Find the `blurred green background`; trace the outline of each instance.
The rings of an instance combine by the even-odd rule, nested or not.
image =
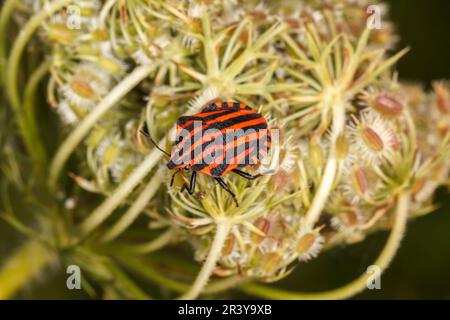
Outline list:
[[[440,205],[439,209],[429,215],[410,222],[401,248],[394,261],[381,280],[381,290],[367,291],[355,297],[357,299],[450,299],[450,195],[447,190],[439,190],[435,201]],[[391,20],[395,22],[401,40],[397,48],[411,46],[411,51],[399,62],[398,69],[401,79],[416,82],[429,86],[432,80],[446,78],[450,79],[450,45],[448,33],[450,29],[450,0],[392,0],[387,2],[391,5]],[[364,272],[378,254],[386,239],[386,233],[379,233],[371,236],[362,243],[348,247],[338,248],[321,254],[319,258],[297,268],[294,274],[277,284],[290,289],[300,291],[317,291],[331,289],[344,284]],[[66,289],[66,276],[62,268],[55,268],[51,272],[30,284],[17,298],[34,299],[70,299],[88,297],[81,291],[70,291]],[[6,257],[16,245],[20,244],[9,227],[0,220],[0,257]],[[226,297],[246,297],[237,294]]]
[[[354,299],[450,299],[450,193],[446,190],[439,190],[435,200],[441,207],[429,215],[410,222],[401,247],[390,268],[383,274],[381,281],[381,290],[367,290]],[[397,67],[401,79],[405,81],[419,82],[428,87],[433,80],[446,78],[450,80],[450,44],[448,33],[450,29],[450,0],[392,0],[384,1],[390,5],[390,18],[396,25],[400,40],[398,48],[408,46],[412,49],[400,62]],[[386,239],[386,234],[380,233],[368,237],[363,243],[345,248],[338,248],[328,252],[298,269],[295,274],[296,280],[290,279],[283,281],[286,287],[298,290],[326,290],[342,285],[364,272],[380,251]]]

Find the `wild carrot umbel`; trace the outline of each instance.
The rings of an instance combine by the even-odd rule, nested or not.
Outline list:
[[[1,75],[11,108],[1,114],[0,137],[3,180],[0,204],[1,217],[29,240],[0,270],[0,282],[9,284],[0,297],[12,297],[28,279],[9,277],[11,263],[27,263],[19,260],[32,248],[38,248],[39,260],[22,275],[30,278],[58,259],[62,265],[78,264],[86,276],[86,291],[94,297],[147,299],[151,290],[136,282],[131,273],[169,290],[171,298],[191,299],[234,287],[262,298],[347,298],[364,289],[366,276],[333,291],[308,295],[264,286],[256,282],[275,282],[289,275],[299,265],[317,257],[323,250],[364,240],[369,233],[389,228],[390,236],[376,263],[384,271],[396,253],[408,220],[432,211],[434,190],[448,182],[450,159],[450,86],[446,81],[436,82],[429,94],[420,87],[400,82],[394,67],[407,50],[394,50],[396,38],[388,21],[382,29],[367,29],[366,1],[299,1],[268,4],[259,1],[67,0],[6,1],[0,19],[0,60],[7,73]],[[172,172],[166,168],[168,160],[162,150],[173,151],[176,121],[190,116],[207,117],[205,107],[222,101],[250,106],[272,133],[270,153],[256,164],[245,168],[252,179],[246,180],[230,174],[225,176],[228,191],[204,175],[198,175],[192,195],[182,191],[190,178],[182,169],[171,181]],[[161,249],[172,263],[168,269],[151,252]],[[232,124],[241,125],[250,119],[235,113]],[[171,250],[173,244],[190,252],[182,257]],[[9,114],[14,114],[17,124],[6,125]],[[37,57],[22,65],[25,55]],[[196,278],[190,269],[201,266]],[[16,33],[10,48],[7,39]]]

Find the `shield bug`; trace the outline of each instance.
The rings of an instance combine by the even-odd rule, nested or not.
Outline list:
[[[167,167],[171,169],[177,169],[172,177],[171,184],[172,187],[175,175],[182,170],[192,171],[189,185],[183,184],[182,191],[186,190],[191,194],[195,192],[196,178],[197,174],[201,173],[210,176],[216,180],[222,188],[226,190],[232,197],[238,207],[237,198],[223,178],[228,172],[232,172],[246,179],[253,180],[261,175],[252,175],[239,169],[246,166],[259,164],[268,153],[271,145],[271,136],[266,119],[262,115],[243,103],[229,102],[212,102],[202,109],[199,113],[187,116],[183,116],[178,119],[176,125],[177,132],[175,145],[170,154],[160,149],[170,157]]]

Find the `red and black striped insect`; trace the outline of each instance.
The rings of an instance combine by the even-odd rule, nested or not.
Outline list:
[[[260,114],[245,104],[233,102],[213,102],[207,106],[199,113],[193,115],[180,117],[176,124],[176,143],[170,155],[165,152],[170,158],[167,167],[171,169],[179,169],[172,175],[171,187],[176,174],[182,170],[192,170],[189,186],[184,184],[181,191],[187,190],[191,194],[195,192],[196,177],[199,172],[213,177],[232,197],[238,207],[238,203],[235,195],[224,180],[223,176],[230,171],[252,181],[261,175],[252,175],[238,169],[250,165],[257,165],[268,154],[271,144],[271,136],[266,119]]]

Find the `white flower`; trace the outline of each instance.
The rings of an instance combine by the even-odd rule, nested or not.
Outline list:
[[[83,108],[88,109],[94,106],[100,98],[106,94],[109,91],[111,83],[109,75],[95,66],[90,64],[83,64],[77,68],[74,74],[70,75],[66,83],[60,88],[63,95],[68,101],[72,105]]]
[[[350,152],[353,153],[366,164],[371,165],[376,165],[391,157],[392,153],[395,151],[396,137],[394,129],[390,122],[381,118],[379,115],[369,110],[368,112],[362,112],[360,119],[353,117],[353,121],[348,126],[350,148]]]
[[[374,194],[381,186],[381,182],[377,178],[373,171],[369,167],[363,166],[359,166],[357,163],[353,162],[347,169],[344,165],[342,180],[342,182],[339,187],[345,197],[350,203],[354,205],[359,203],[362,201],[366,201],[370,199]]]
[[[305,228],[305,226],[301,226],[296,239],[295,244],[295,250],[298,255],[298,260],[306,262],[318,256],[323,246],[324,242],[324,238],[320,234],[318,229]]]
[[[331,219],[331,226],[340,232],[348,236],[354,235],[358,234],[360,230],[359,225],[363,222],[363,218],[359,211],[355,208],[350,208],[345,212],[339,213]]]

